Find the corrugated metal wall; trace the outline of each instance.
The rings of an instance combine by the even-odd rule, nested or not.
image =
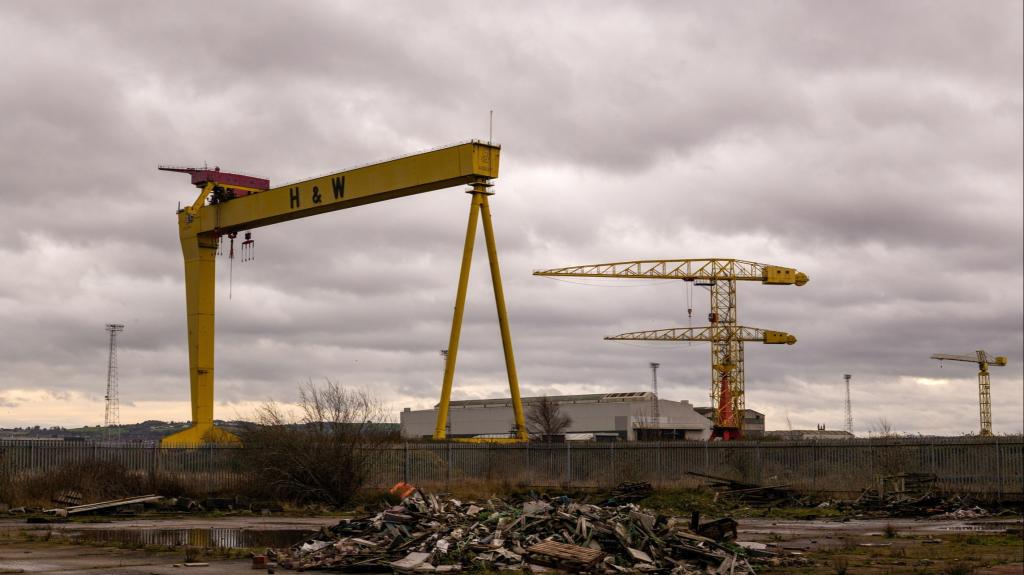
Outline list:
[[[542,486],[562,485],[584,487],[611,486],[623,481],[647,480],[660,485],[693,486],[702,481],[686,472],[695,472],[759,484],[787,485],[807,491],[854,492],[872,485],[877,476],[908,472],[934,473],[938,478],[938,487],[942,490],[1017,498],[1024,496],[1024,437],[1016,436],[983,438],[938,438],[862,439],[839,441],[764,442],[713,442],[513,444],[421,443],[396,444],[366,453],[371,486],[386,487],[400,481],[436,486],[478,482]],[[15,475],[46,473],[69,463],[94,460],[117,462],[129,470],[172,476],[183,481],[191,481],[211,492],[248,479],[238,468],[235,447],[211,446],[185,449],[84,443],[0,441],[0,471]]]

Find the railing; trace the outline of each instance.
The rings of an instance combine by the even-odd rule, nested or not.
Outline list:
[[[798,490],[825,492],[856,492],[874,484],[877,476],[909,472],[931,473],[937,477],[936,487],[942,491],[978,494],[1001,499],[1024,497],[1024,439],[1020,436],[998,437],[859,439],[841,441],[753,442],[668,442],[519,444],[399,443],[366,452],[371,487],[386,487],[403,480],[418,485],[451,486],[471,482],[507,483],[512,485],[595,487],[614,485],[622,481],[646,480],[661,486],[697,486],[702,480],[686,473],[690,471],[758,484],[789,485]],[[46,473],[75,462],[104,461],[118,464],[128,471],[158,474],[199,482],[210,493],[253,478],[238,465],[237,447],[209,446],[190,448],[162,448],[157,446],[21,441],[0,441],[0,471],[10,477]]]

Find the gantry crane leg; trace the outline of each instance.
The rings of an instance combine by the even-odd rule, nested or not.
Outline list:
[[[238,441],[238,437],[213,425],[215,300],[216,256],[218,241],[216,234],[192,232],[195,219],[189,211],[183,211],[179,216],[182,249],[185,262],[185,277],[189,357],[190,389],[192,412],[192,426],[162,439],[162,445],[185,445],[205,443],[228,443]]]
[[[517,439],[524,441],[529,440],[520,394],[509,325],[503,290],[495,240],[488,199],[488,194],[474,193],[481,197],[481,213],[491,275],[502,342],[504,357],[515,419]]]
[[[478,219],[483,219],[485,240],[496,303],[504,354],[515,418],[517,440],[528,440],[518,385],[508,321],[493,229],[487,196],[491,194],[487,189],[490,185],[483,181],[473,183],[473,188],[470,192],[472,198],[451,330],[434,439],[446,439],[449,407],[465,305]]]

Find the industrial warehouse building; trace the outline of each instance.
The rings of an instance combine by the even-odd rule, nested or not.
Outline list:
[[[766,436],[765,417],[763,413],[750,409],[744,409],[743,424],[743,439],[755,440],[764,438]],[[696,407],[695,410],[709,419],[713,419],[714,415],[714,410],[710,407]]]
[[[566,439],[593,440],[704,440],[709,438],[712,424],[710,420],[696,411],[689,402],[657,399],[658,418],[652,417],[654,396],[651,392],[628,392],[557,396],[546,398],[558,405],[560,412],[571,418],[571,424],[566,431]],[[510,398],[455,401],[450,402],[448,436],[454,438],[509,436],[514,427],[514,415]],[[401,429],[404,438],[428,438],[433,435],[438,413],[436,404],[434,409],[414,411],[407,407],[400,415]],[[543,399],[542,397],[523,397],[523,409],[528,413],[532,405]]]

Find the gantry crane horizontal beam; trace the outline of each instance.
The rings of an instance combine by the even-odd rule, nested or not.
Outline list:
[[[714,281],[718,280],[747,281],[757,281],[771,285],[805,285],[809,280],[807,275],[792,268],[734,259],[711,258],[707,259],[642,260],[576,266],[535,271],[533,275],[542,276],[602,277],[653,279],[679,279],[689,281]]]
[[[732,325],[719,325],[693,328],[676,328],[631,332],[605,337],[604,340],[663,341],[706,341],[710,342],[733,341],[759,341],[766,344],[785,344],[792,345],[796,343],[796,337],[785,332],[768,330],[758,328]]]
[[[246,230],[323,213],[494,178],[498,175],[500,146],[472,140],[466,143],[368,165],[253,193],[221,203],[201,207],[197,234],[210,232],[223,233]]]

